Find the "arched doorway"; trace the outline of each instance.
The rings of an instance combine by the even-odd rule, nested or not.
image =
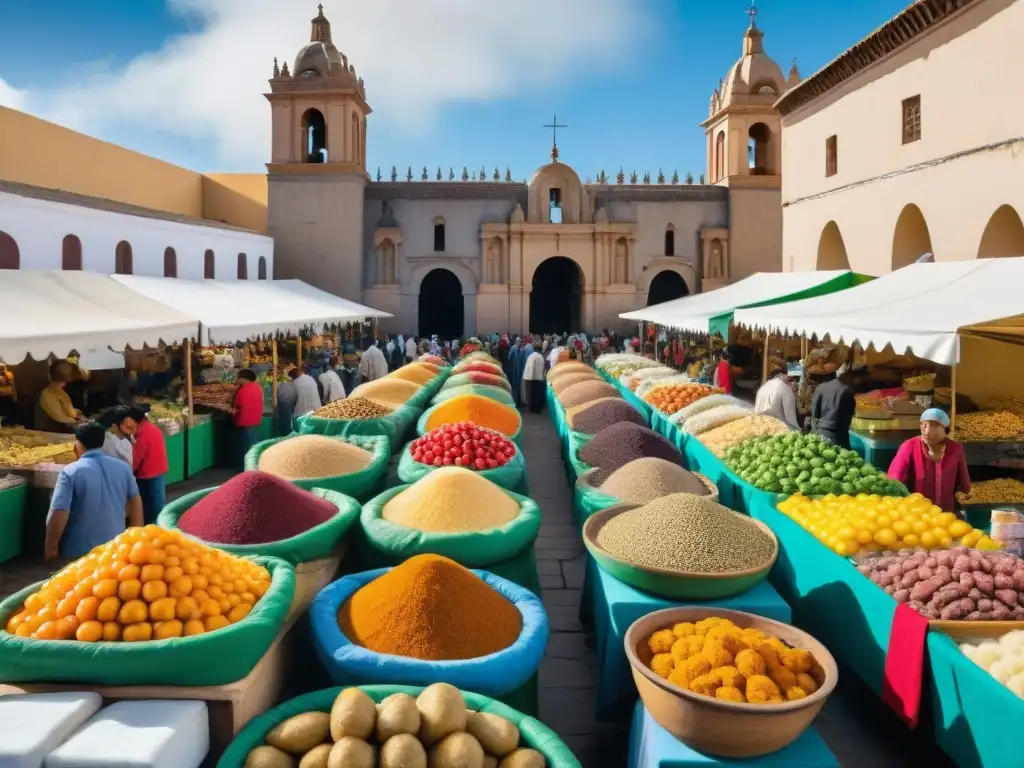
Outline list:
[[[16,240],[5,232],[0,231],[0,269],[20,269],[20,252]]]
[[[911,203],[906,205],[901,212],[895,227],[893,239],[891,269],[896,270],[914,263],[924,254],[933,252],[928,226],[921,211],[916,205]]]
[[[850,264],[842,235],[835,221],[829,221],[825,226],[820,236],[817,254],[816,270],[850,270]]]
[[[574,261],[566,257],[556,256],[544,260],[534,272],[530,297],[529,332],[538,334],[576,332],[581,330],[581,301],[583,280],[580,269]]]
[[[446,340],[461,338],[464,331],[464,299],[460,280],[451,270],[438,268],[429,272],[420,284],[418,315],[418,335],[428,337],[435,334]]]
[[[689,295],[688,287],[683,277],[673,270],[664,270],[656,275],[651,281],[648,293],[647,306],[658,304],[684,297]]]
[[[995,211],[987,224],[982,236],[977,257],[982,258],[990,258],[1024,256],[1024,224],[1014,208],[1009,205],[1002,205]]]

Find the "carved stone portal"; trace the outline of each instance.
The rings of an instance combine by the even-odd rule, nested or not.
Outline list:
[[[615,250],[614,279],[615,284],[626,284],[628,281],[628,244],[626,238],[619,238],[616,242]]]

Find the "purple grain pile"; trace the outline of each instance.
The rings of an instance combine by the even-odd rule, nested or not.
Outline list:
[[[597,379],[589,381],[580,381],[563,390],[561,394],[557,396],[560,403],[565,410],[600,398],[609,397],[621,398],[619,391],[612,385],[602,380]]]
[[[607,427],[599,432],[579,450],[579,460],[598,469],[590,477],[591,484],[596,487],[601,486],[616,470],[634,460],[646,457],[660,458],[675,464],[682,464],[682,457],[679,451],[667,440],[650,429],[630,422],[622,422]]]
[[[633,407],[624,400],[604,400],[584,409],[575,415],[571,420],[571,426],[573,430],[585,434],[595,435],[609,426],[622,422],[634,423],[640,426],[646,426],[643,416]]]

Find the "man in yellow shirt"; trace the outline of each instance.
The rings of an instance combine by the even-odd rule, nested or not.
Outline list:
[[[82,413],[74,408],[70,398],[64,390],[68,382],[69,376],[68,366],[64,361],[58,361],[50,366],[50,383],[40,394],[36,408],[35,429],[48,432],[72,433],[83,417]]]

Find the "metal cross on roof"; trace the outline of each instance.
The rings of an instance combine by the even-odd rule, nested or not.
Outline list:
[[[553,140],[551,157],[554,162],[558,162],[557,133],[557,128],[567,128],[568,126],[564,124],[559,124],[557,121],[557,114],[553,115],[553,120],[551,124],[546,124],[542,127],[547,128],[551,128],[553,132]]]
[[[757,14],[757,9],[754,0],[751,0],[746,12],[750,18],[750,24],[751,28],[756,26],[755,18]]]

